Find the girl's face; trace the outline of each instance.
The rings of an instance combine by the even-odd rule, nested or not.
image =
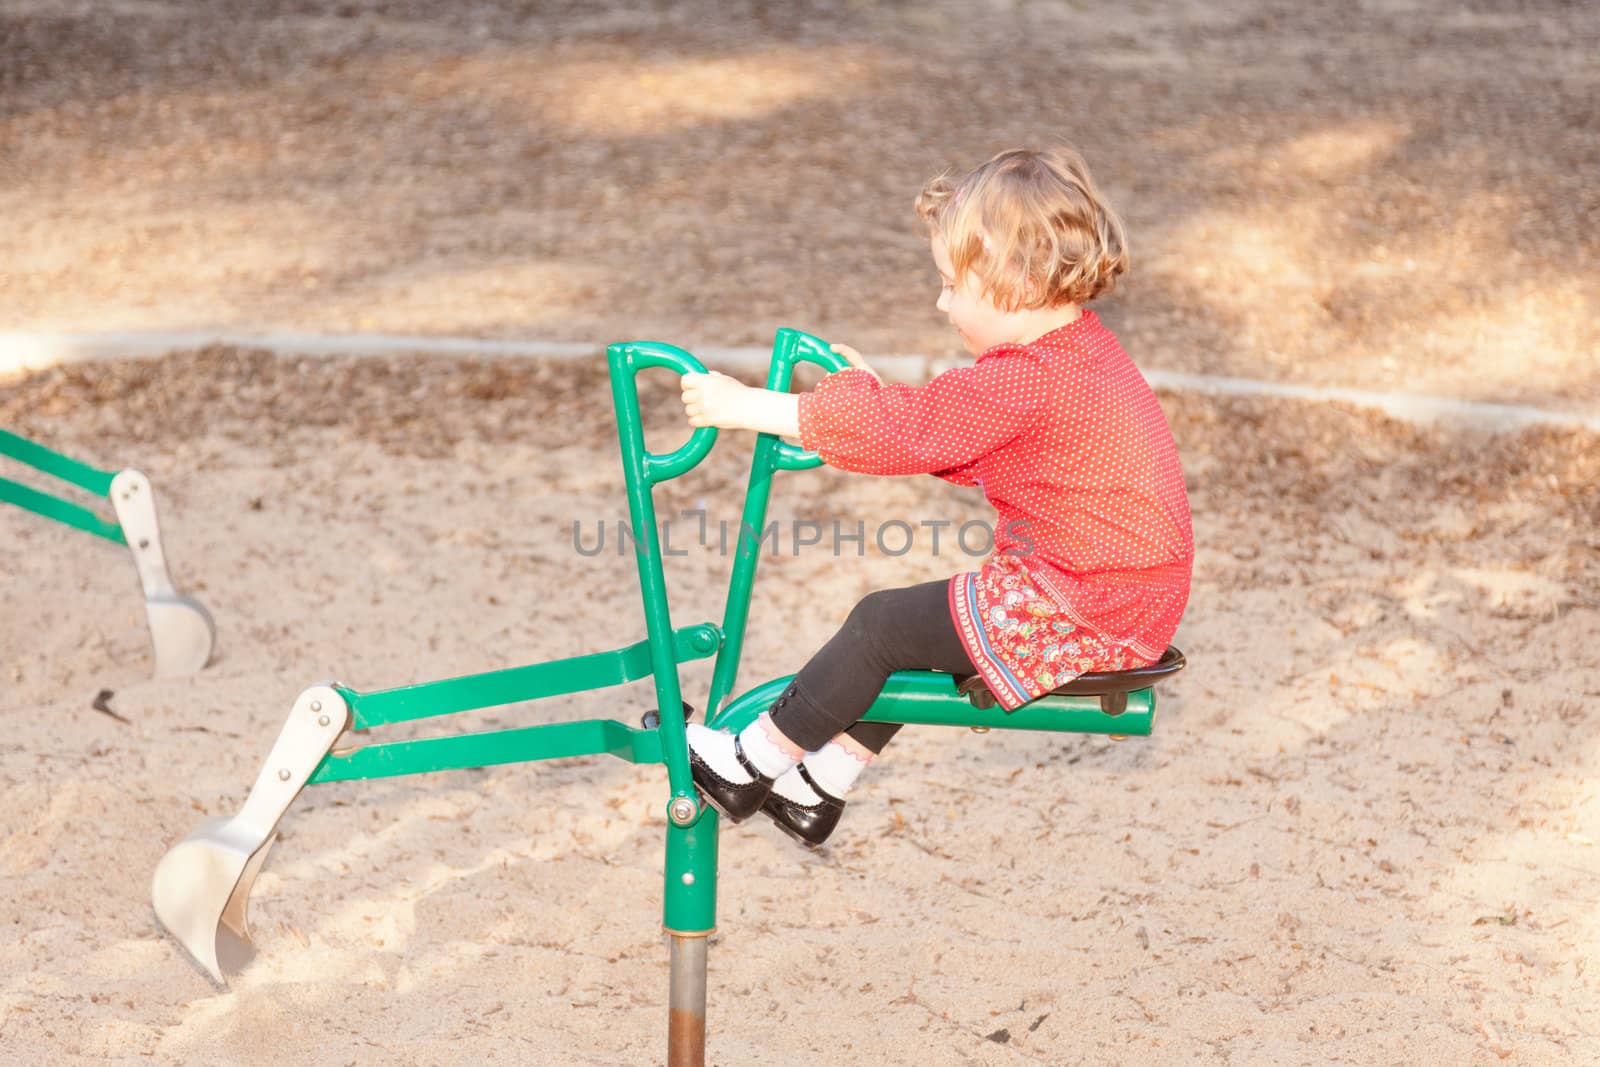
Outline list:
[[[1017,340],[1023,326],[1014,314],[995,307],[981,292],[971,272],[958,283],[954,276],[954,267],[945,241],[938,234],[931,238],[932,255],[943,286],[935,307],[946,314],[970,354],[977,356],[996,345]]]

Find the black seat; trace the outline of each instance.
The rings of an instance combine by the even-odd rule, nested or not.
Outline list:
[[[1186,658],[1178,648],[1170,645],[1157,663],[1124,671],[1085,673],[1041,696],[1068,695],[1076,696],[1099,695],[1104,713],[1115,717],[1127,709],[1127,693],[1148,688],[1182,670],[1186,665]],[[975,708],[986,709],[999,703],[981,675],[956,675],[957,689]]]

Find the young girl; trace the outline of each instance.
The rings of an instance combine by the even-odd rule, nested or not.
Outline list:
[[[912,668],[980,675],[1008,711],[1086,672],[1128,669],[1157,661],[1173,635],[1187,600],[1193,553],[1191,519],[1175,445],[1155,396],[1116,339],[1084,304],[1111,290],[1128,263],[1121,223],[1094,185],[1082,158],[1069,150],[1003,152],[957,181],[943,175],[928,183],[916,200],[942,284],[938,304],[976,362],[939,375],[923,387],[883,383],[852,348],[833,346],[852,368],[825,376],[809,394],[754,389],[720,373],[684,375],[681,396],[690,425],[741,428],[794,437],[839,469],[878,475],[929,474],[960,485],[977,485],[997,511],[994,551],[980,569],[944,580],[868,594],[770,709],[736,736],[692,723],[687,732],[694,780],[707,801],[734,822],[761,810],[805,844],[819,846],[837,825],[847,791],[900,727],[859,721],[893,672]]]

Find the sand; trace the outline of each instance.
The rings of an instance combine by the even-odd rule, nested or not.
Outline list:
[[[1227,3],[1103,12],[1056,4],[995,5],[976,23],[954,6],[535,11],[516,5],[238,5],[29,3],[0,17],[0,324],[20,330],[231,328],[454,333],[593,342],[592,359],[294,358],[225,347],[31,373],[0,381],[0,424],[106,469],[137,465],[153,478],[174,578],[217,616],[216,659],[193,679],[155,681],[136,579],[124,550],[12,508],[1,509],[0,717],[0,1060],[9,1063],[655,1063],[663,1054],[667,976],[659,923],[665,774],[602,757],[313,787],[292,808],[253,899],[259,955],[219,992],[154,927],[147,880],[159,855],[206,816],[237,808],[298,691],[327,678],[372,690],[618,647],[644,635],[635,576],[615,557],[577,552],[571,530],[626,516],[601,345],[647,335],[691,345],[761,343],[786,323],[883,352],[949,353],[919,242],[900,217],[922,175],[1047,128],[1073,134],[1126,203],[1142,267],[1104,313],[1145,366],[1596,410],[1593,117],[1593,20],[1559,4],[1501,12],[1386,3],[1353,16]],[[726,830],[710,977],[712,1064],[1587,1064],[1600,1060],[1593,954],[1600,936],[1600,436],[1562,429],[1501,435],[1401,423],[1343,405],[1162,393],[1190,481],[1199,550],[1191,609],[1177,638],[1192,666],[1166,688],[1150,739],[908,730],[855,794],[834,843],[811,855],[765,825]],[[762,563],[740,688],[794,670],[866,591],[966,570],[968,559],[921,543],[905,556],[786,552]],[[973,491],[819,470],[780,477],[771,517],[875,523],[986,517]],[[636,722],[652,699],[638,686],[420,723],[397,736],[602,716]],[[659,491],[658,506],[737,515],[751,437],[729,433],[703,468]],[[675,623],[718,619],[730,560],[695,546],[667,572]],[[669,377],[645,380],[652,446],[683,438]],[[684,671],[689,700],[705,699],[702,664]]]

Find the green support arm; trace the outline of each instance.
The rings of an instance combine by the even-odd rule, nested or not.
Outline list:
[[[634,728],[617,721],[595,719],[370,745],[327,755],[309,779],[307,784],[412,774],[596,754],[611,754],[632,763],[662,763],[663,757],[659,730]],[[354,730],[625,684],[652,675],[651,645],[648,639],[619,650],[366,694],[338,686],[333,687],[350,707]],[[674,655],[678,663],[709,657],[721,647],[721,630],[709,622],[673,632]]]
[[[9,431],[0,429],[0,454],[101,497],[109,497],[114,473],[99,470],[63,455]],[[120,544],[127,543],[119,524],[106,520],[87,508],[26,485],[0,477],[0,500]]]
[[[663,762],[658,731],[633,728],[614,720],[586,720],[581,722],[546,724],[523,728],[373,745],[345,752],[337,750],[326,756],[307,784],[386,777],[596,754],[609,754],[639,765]]]
[[[354,730],[625,684],[651,675],[653,667],[651,642],[647,639],[622,649],[387,690],[363,693],[341,686],[333,686],[351,707]],[[714,624],[706,623],[675,630],[670,637],[675,664],[706,658],[722,647],[722,632]]]
[[[108,497],[114,473],[99,470],[0,428],[0,454],[17,460],[42,472],[75,485],[97,496]]]
[[[103,518],[91,510],[12,480],[0,477],[0,501],[16,505],[40,515],[101,537],[120,545],[126,542],[120,525]]]

